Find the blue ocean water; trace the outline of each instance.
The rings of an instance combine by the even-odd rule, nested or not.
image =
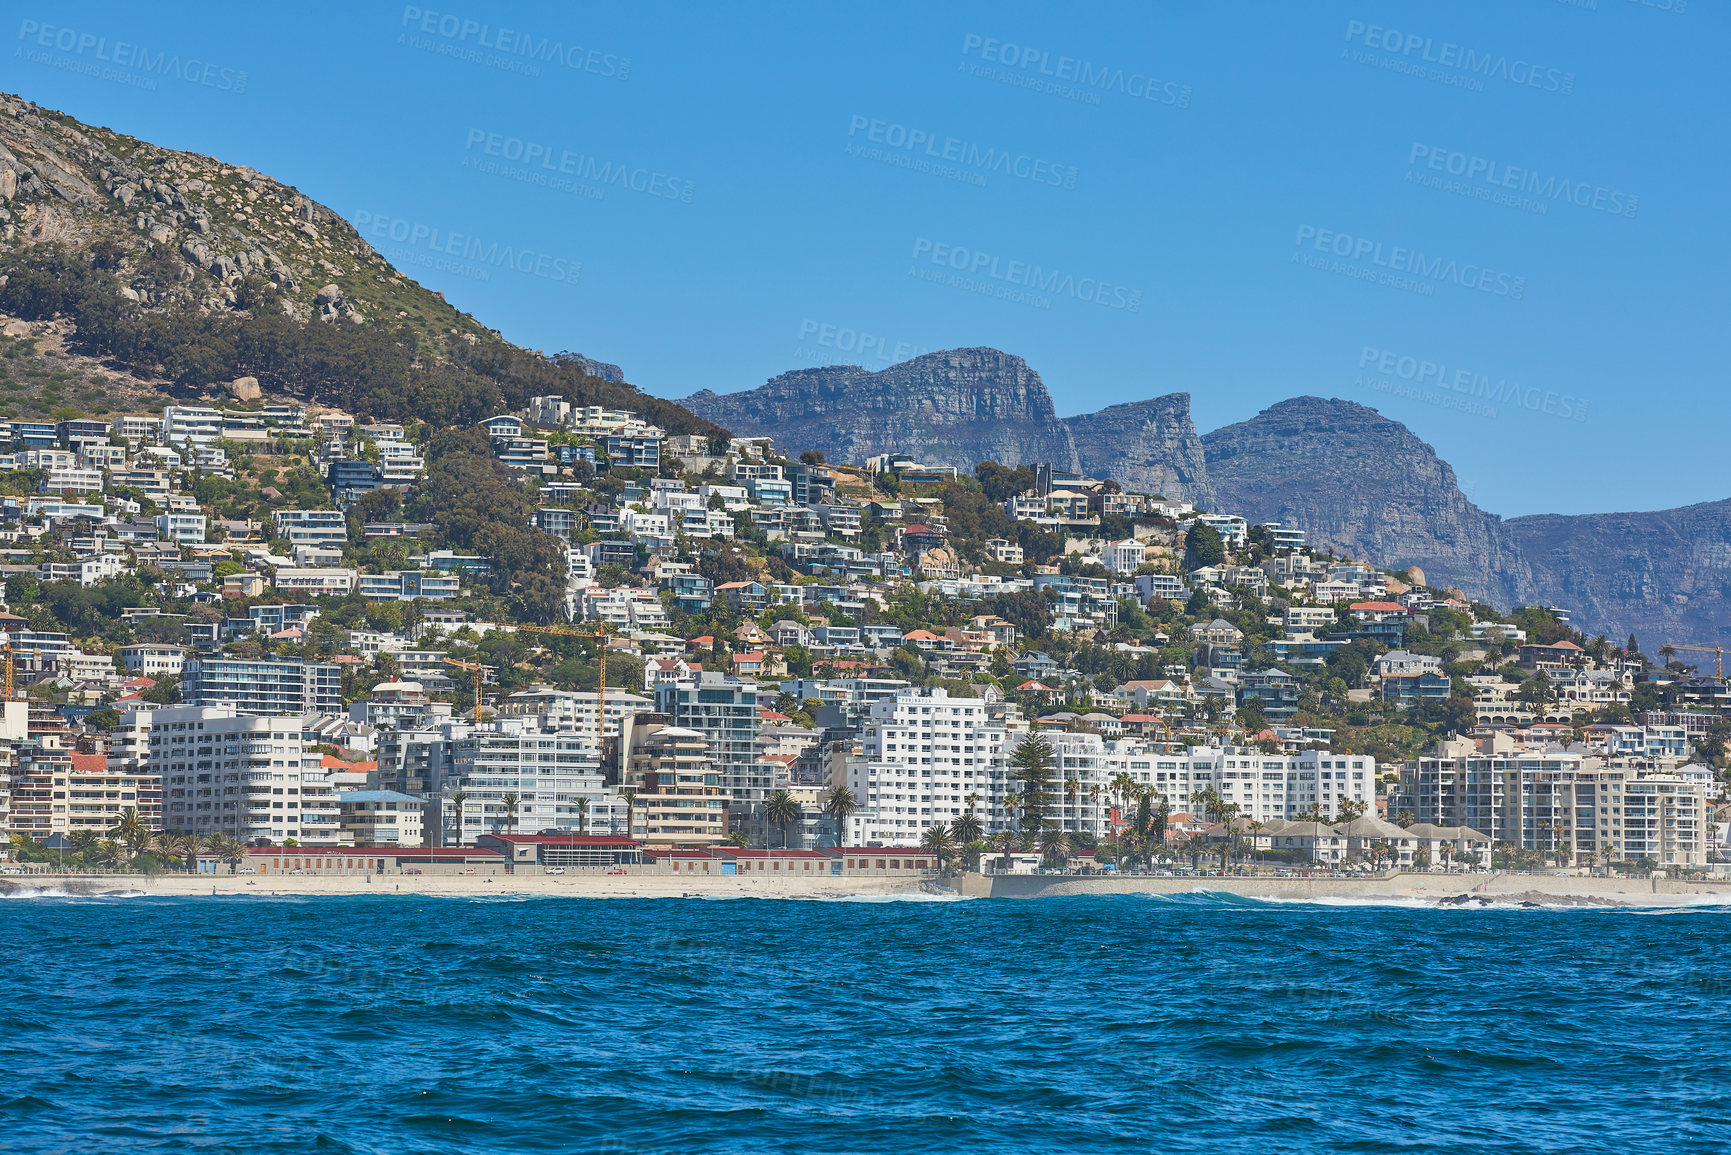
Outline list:
[[[1442,910],[1279,904],[1203,896],[1078,898],[1027,901],[461,900],[373,896],[311,899],[0,899],[0,1148],[10,1152],[746,1152],[1713,1151],[1731,1146],[1730,910]]]

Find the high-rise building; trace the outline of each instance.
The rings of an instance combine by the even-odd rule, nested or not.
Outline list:
[[[708,743],[699,731],[659,723],[632,727],[628,766],[625,772],[625,788],[634,792],[631,802],[631,836],[649,846],[694,850],[722,842],[728,833],[727,802],[719,785],[720,777],[710,760]]]
[[[252,715],[343,713],[341,669],[335,663],[310,663],[295,659],[245,660],[211,656],[186,660],[181,685],[182,701],[188,705],[229,708]]]
[[[704,671],[696,678],[662,683],[656,687],[656,711],[669,717],[674,726],[694,730],[706,739],[724,797],[728,800],[731,820],[736,822],[760,809],[772,787],[771,770],[758,762],[756,747],[758,724],[758,686],[714,672]]]
[[[114,731],[108,763],[112,773],[153,776],[161,782],[161,828],[178,832],[227,835],[242,841],[266,838],[278,843],[291,838],[308,845],[337,845],[341,831],[319,754],[307,751],[298,717],[254,716],[223,707],[182,706],[127,711]]]
[[[627,818],[625,801],[609,791],[601,775],[599,751],[592,736],[572,730],[544,729],[535,717],[502,717],[470,730],[454,742],[452,779],[441,796],[445,845],[470,845],[479,834],[530,833],[567,830],[589,833],[623,833]],[[462,794],[461,813],[454,798]]]

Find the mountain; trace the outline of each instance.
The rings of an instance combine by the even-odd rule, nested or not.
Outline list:
[[[1189,501],[1204,509],[1214,508],[1218,499],[1209,480],[1204,447],[1191,418],[1188,393],[1178,393],[1143,401],[1119,404],[1097,412],[1063,419],[1077,452],[1081,470],[1088,475],[1116,480],[1127,489]]]
[[[680,402],[693,412],[745,435],[770,435],[789,447],[821,449],[831,460],[859,463],[881,453],[902,452],[924,463],[950,465],[966,471],[985,459],[1012,464],[1044,463],[1115,479],[1128,488],[1211,505],[1203,448],[1189,413],[1189,395],[1182,393],[1111,407],[1098,413],[1059,419],[1044,381],[1022,358],[985,347],[933,352],[876,372],[857,366],[834,366],[787,372],[752,390],[721,396],[706,389]]]
[[[875,372],[852,365],[797,370],[779,375],[754,390],[720,396],[706,389],[679,402],[694,413],[745,436],[771,436],[790,448],[822,450],[833,461],[859,463],[882,453],[903,452],[925,464],[953,465],[968,472],[982,459],[1013,463],[1050,462],[1063,469],[1077,469],[1076,448],[1065,425],[1057,419],[1051,398],[1039,375],[1020,357],[987,348],[964,348],[926,354]]]
[[[1533,572],[1535,599],[1571,608],[1576,625],[1617,639],[1633,631],[1650,655],[1664,642],[1709,644],[1721,642],[1731,630],[1731,499],[1654,512],[1580,515],[1535,515],[1511,519],[1503,524]],[[1700,656],[1685,653],[1679,656],[1691,662]]]
[[[1531,573],[1500,519],[1476,507],[1461,494],[1452,468],[1404,426],[1365,406],[1345,400],[1301,397],[1280,402],[1249,420],[1203,435],[1209,479],[1223,508],[1256,522],[1277,521],[1305,528],[1311,543],[1391,569],[1419,564],[1432,584],[1457,587],[1474,598],[1505,606],[1518,601],[1531,586]]]
[[[3,399],[0,417],[66,408],[99,415],[167,394],[183,399],[222,395],[287,394],[389,418],[466,425],[539,393],[561,394],[572,402],[638,410],[675,433],[720,434],[722,430],[625,383],[620,367],[572,353],[550,356],[520,348],[402,273],[338,214],[293,187],[242,165],[141,141],[0,92],[0,310],[31,324],[38,354],[54,367],[47,381],[69,373],[80,381],[69,397],[45,386]]]

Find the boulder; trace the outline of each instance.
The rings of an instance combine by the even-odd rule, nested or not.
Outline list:
[[[251,376],[244,376],[228,383],[225,387],[228,393],[237,400],[256,400],[261,398],[262,393],[258,380]]]

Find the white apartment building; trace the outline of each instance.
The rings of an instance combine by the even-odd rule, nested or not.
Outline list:
[[[500,708],[499,717],[539,719],[543,728],[576,731],[587,735],[593,740],[597,738],[599,695],[592,691],[565,691],[539,686],[512,695]],[[653,711],[656,706],[652,700],[624,690],[610,688],[605,697],[606,721],[604,738],[619,738],[623,722],[641,713]]]
[[[184,671],[186,648],[177,645],[150,643],[138,643],[122,647],[119,652],[124,669],[129,673],[158,678],[165,676],[178,676]]]
[[[1556,750],[1480,749],[1470,741],[1456,740],[1409,764],[1402,772],[1401,796],[1412,805],[1418,822],[1470,826],[1488,836],[1494,846],[1508,844],[1584,862],[1602,859],[1633,862],[1648,857],[1662,867],[1698,868],[1705,865],[1711,822],[1707,780],[1685,768],[1652,770],[1624,762]]]
[[[1131,574],[1144,563],[1147,548],[1145,544],[1133,538],[1129,538],[1109,543],[1103,548],[1102,555],[1105,566],[1119,574]]]
[[[303,590],[315,594],[343,595],[352,591],[357,579],[357,570],[334,567],[278,567],[273,584],[278,591]]]
[[[858,755],[848,759],[842,772],[859,808],[847,819],[846,845],[917,845],[924,830],[934,824],[949,824],[973,807],[989,830],[1003,828],[1001,790],[993,802],[990,768],[1003,769],[1009,737],[1002,723],[990,717],[983,698],[950,698],[944,689],[907,689],[872,704]]]
[[[162,439],[165,444],[179,446],[187,443],[204,444],[215,442],[223,437],[223,421],[221,411],[213,408],[192,406],[169,406],[164,409],[160,427]]]
[[[225,707],[178,706],[127,711],[114,732],[111,763],[158,776],[163,787],[162,826],[164,830],[206,834],[221,833],[242,841],[263,837],[279,844],[290,837],[310,846],[338,846],[340,834],[336,804],[326,783],[319,755],[306,750],[298,718],[244,715]]]
[[[201,513],[179,512],[166,512],[155,517],[155,524],[165,540],[186,544],[204,544],[206,537],[206,516]]]
[[[627,804],[605,786],[600,767],[600,751],[592,735],[557,728],[545,729],[535,717],[501,717],[458,738],[453,745],[452,787],[441,796],[446,845],[471,845],[480,834],[559,830],[627,834]],[[456,794],[463,794],[460,814]]]
[[[85,495],[100,493],[104,490],[104,476],[101,470],[84,468],[60,468],[49,471],[40,484],[41,491],[47,493],[67,493]]]
[[[292,545],[345,545],[348,539],[347,518],[340,510],[274,510],[272,516],[279,536],[287,540]]]

